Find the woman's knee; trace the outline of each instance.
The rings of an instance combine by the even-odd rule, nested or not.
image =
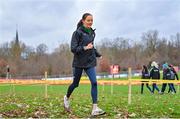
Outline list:
[[[93,82],[90,84],[93,86],[97,86],[97,81]]]

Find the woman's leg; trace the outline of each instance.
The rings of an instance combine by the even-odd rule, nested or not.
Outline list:
[[[167,83],[163,83],[162,86],[161,92],[164,93],[165,89],[166,89]]]
[[[91,82],[91,93],[93,104],[97,104],[97,93],[98,95],[97,86],[96,75],[96,71],[95,67],[91,67],[93,68],[89,68],[85,69],[85,71],[87,74]]]
[[[174,91],[175,94],[176,92],[176,90],[173,83],[172,82],[172,87]]]
[[[159,93],[159,89],[157,85],[156,84],[155,82],[155,88]]]
[[[143,91],[144,83],[141,83],[141,94],[143,94]]]
[[[169,89],[172,93],[176,93],[176,91],[174,87],[174,84],[172,83],[167,84],[169,85]]]
[[[67,94],[67,96],[66,94],[67,98],[69,98],[72,92],[73,92],[76,87],[78,87],[79,83],[82,73],[83,69],[81,68],[73,68],[73,81],[71,85],[70,85],[68,89]]]
[[[148,83],[147,82],[146,86],[149,90],[152,94],[152,91]]]
[[[103,114],[105,114],[105,111],[104,111],[97,106],[97,92],[98,94],[97,89],[97,85],[96,76],[96,72],[95,67],[91,67],[93,68],[89,68],[85,69],[86,72],[91,82],[91,94],[93,103],[93,107],[91,115],[95,116]]]
[[[172,84],[170,83],[168,83],[169,88],[168,93],[173,92]]]
[[[159,88],[157,87],[156,83],[153,83],[153,87],[152,92],[153,94],[155,89],[159,92]]]

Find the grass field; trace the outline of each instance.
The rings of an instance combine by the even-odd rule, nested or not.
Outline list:
[[[48,98],[44,98],[44,85],[22,85],[22,86],[0,85],[0,117],[27,117],[25,118],[34,117],[63,118],[86,118],[90,117],[91,110],[91,106],[90,85],[81,85],[76,89],[72,95],[71,99],[71,103],[72,113],[70,114],[64,111],[63,104],[63,97],[66,92],[68,85],[52,85],[48,86]],[[168,118],[180,118],[180,91],[176,94],[168,94],[160,95],[156,92],[155,94],[151,94],[148,92],[146,87],[144,87],[144,95],[140,94],[140,86],[132,86],[132,104],[130,105],[127,104],[128,92],[128,86],[114,86],[114,91],[111,95],[111,86],[105,86],[103,92],[103,87],[99,85],[98,89],[99,95],[99,106],[106,111],[106,115],[98,116],[101,118],[124,118],[128,117],[137,118],[148,118],[152,117],[159,118],[157,117]],[[178,88],[176,85],[176,89]]]

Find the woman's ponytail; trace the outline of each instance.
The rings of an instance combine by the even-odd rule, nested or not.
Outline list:
[[[78,22],[77,27],[77,29],[83,25],[82,19]]]

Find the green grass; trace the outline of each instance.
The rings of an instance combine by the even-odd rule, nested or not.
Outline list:
[[[63,97],[66,92],[68,85],[53,85],[48,86],[48,98],[44,99],[44,85],[29,85],[19,86],[5,85],[7,86],[0,85],[0,117],[27,117],[25,118],[32,117],[39,117],[43,118],[44,117],[53,118],[57,117],[58,118],[86,118],[90,117],[91,109],[92,107],[91,102],[90,89],[90,85],[80,85],[73,93],[71,97],[71,107],[73,112],[70,114],[64,111],[63,104]],[[137,118],[148,118],[152,117],[159,118],[157,117],[168,118],[176,118],[180,117],[180,92],[174,95],[170,94],[159,95],[157,92],[153,95],[149,93],[146,87],[144,87],[144,95],[140,94],[140,86],[132,86],[132,104],[130,105],[127,104],[128,94],[128,86],[114,86],[113,94],[111,94],[111,86],[105,86],[103,91],[103,86],[98,86],[99,98],[99,106],[106,111],[106,114],[98,117],[107,118],[124,118],[128,117]]]

